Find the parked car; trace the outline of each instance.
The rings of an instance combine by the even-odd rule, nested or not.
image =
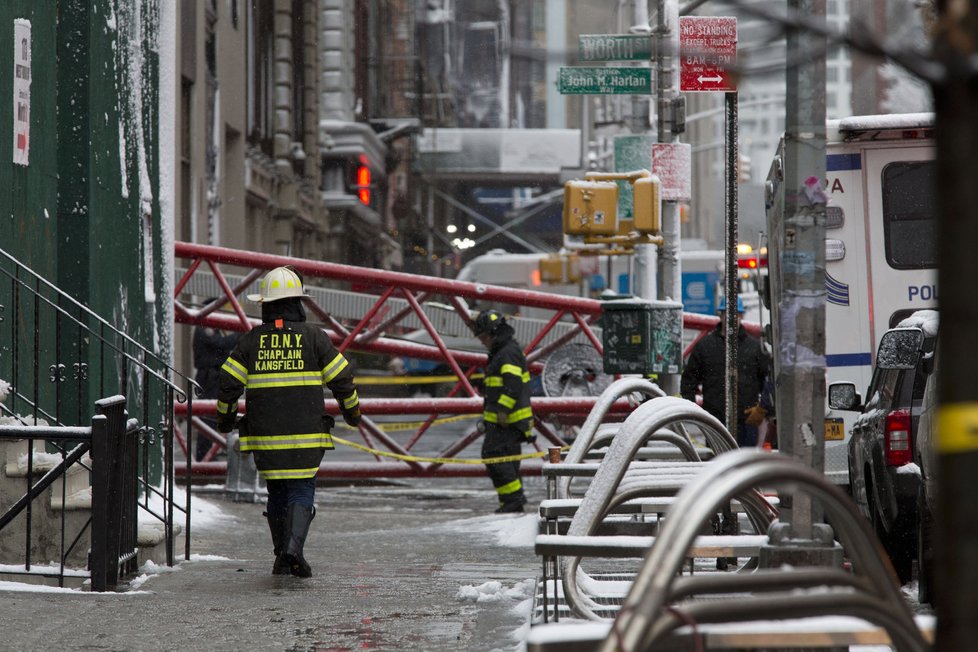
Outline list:
[[[850,486],[853,497],[864,516],[869,519],[888,554],[901,583],[911,582],[913,562],[917,554],[918,501],[920,496],[921,474],[913,443],[932,356],[936,343],[937,311],[927,310],[915,312],[881,337],[874,368],[864,405],[851,382],[832,383],[829,399],[835,409],[860,411],[853,425],[848,446]]]
[[[925,363],[928,367],[929,374],[922,401],[916,435],[914,439],[915,457],[921,471],[918,502],[917,558],[918,564],[918,599],[922,603],[936,604],[933,590],[934,564],[934,544],[935,534],[934,515],[936,511],[937,479],[937,465],[935,441],[936,435],[938,398],[937,394],[938,356],[936,351]]]

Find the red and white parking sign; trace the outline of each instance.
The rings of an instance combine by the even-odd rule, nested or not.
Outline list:
[[[735,17],[683,16],[679,18],[680,40],[680,91],[736,91],[736,82],[727,68],[736,63],[737,47],[737,21]]]

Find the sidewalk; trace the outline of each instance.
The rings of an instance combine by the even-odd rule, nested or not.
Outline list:
[[[13,590],[0,583],[1,649],[210,650],[520,650],[527,632],[533,583],[541,568],[532,548],[536,527],[535,507],[525,515],[492,515],[496,499],[487,478],[403,480],[391,485],[322,487],[317,491],[317,512],[305,550],[315,576],[308,580],[270,575],[273,554],[261,504],[225,501],[221,491],[197,491],[190,561],[181,561],[175,569],[144,567],[149,576],[138,578],[125,593],[106,594],[39,588]],[[543,497],[543,486],[529,480],[531,508]]]

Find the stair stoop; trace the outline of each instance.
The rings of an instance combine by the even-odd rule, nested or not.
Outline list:
[[[158,522],[151,523],[140,523],[137,532],[137,543],[138,549],[137,564],[140,569],[148,560],[158,565],[166,565],[166,552],[165,529],[162,523]],[[174,550],[175,562],[178,562],[185,545],[185,539],[182,526],[175,523],[173,527],[174,535]]]

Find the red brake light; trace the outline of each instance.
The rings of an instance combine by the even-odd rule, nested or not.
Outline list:
[[[911,415],[909,410],[902,409],[889,412],[885,418],[884,435],[884,453],[887,466],[900,466],[912,462],[913,458],[911,435]]]
[[[738,268],[745,269],[756,269],[759,267],[767,267],[767,258],[757,258],[752,256],[748,258],[739,258],[737,262]]]

